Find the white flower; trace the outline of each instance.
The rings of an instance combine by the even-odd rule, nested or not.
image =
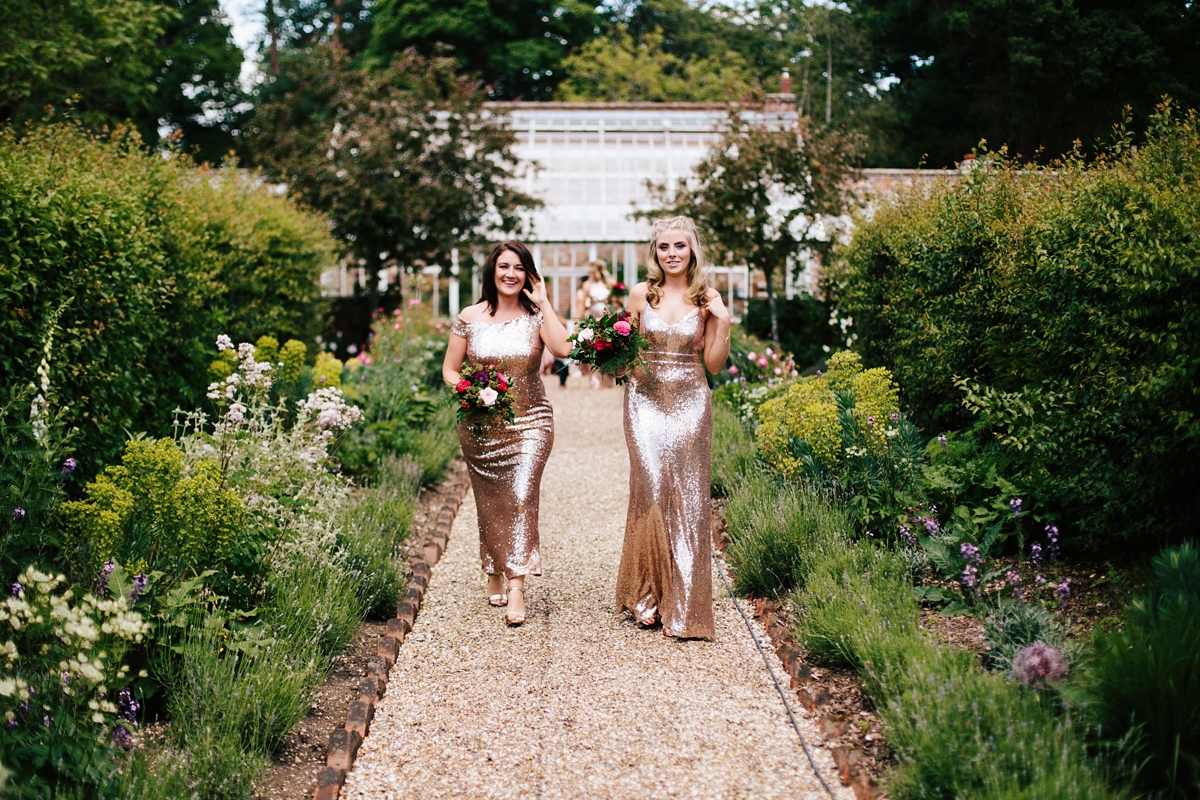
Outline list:
[[[495,402],[498,396],[498,392],[490,387],[487,387],[479,392],[479,398],[482,404],[486,407],[492,406]]]
[[[243,359],[252,359],[254,351],[254,346],[248,342],[243,342],[238,345],[238,350],[239,356]]]
[[[594,337],[594,331],[590,328],[582,328],[577,335],[577,340],[582,341],[591,341]]]
[[[231,339],[228,335],[222,334],[217,337],[216,342],[217,350],[222,351],[229,349],[233,349],[234,345]]]
[[[238,402],[234,402],[229,408],[227,415],[229,421],[236,423],[244,421],[247,408],[242,404]]]

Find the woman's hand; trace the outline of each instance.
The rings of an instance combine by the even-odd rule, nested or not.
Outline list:
[[[544,280],[539,276],[530,275],[528,278],[530,284],[530,288],[524,289],[524,294],[529,298],[531,302],[545,313],[549,302]]]
[[[714,290],[710,289],[710,293],[707,298],[706,308],[713,317],[719,321],[725,321],[727,324],[730,320],[730,315],[728,310],[724,304],[721,295]]]

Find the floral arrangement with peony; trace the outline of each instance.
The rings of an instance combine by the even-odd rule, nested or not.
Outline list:
[[[456,385],[452,397],[456,404],[459,423],[470,421],[481,426],[497,424],[502,421],[511,423],[514,419],[514,402],[513,383],[503,370],[503,365],[463,363],[460,371],[461,379]]]
[[[639,333],[635,322],[624,310],[604,314],[597,318],[584,318],[578,321],[577,331],[567,338],[574,345],[569,357],[577,363],[588,364],[601,373],[607,375],[615,375],[624,369],[624,374],[617,378],[617,383],[623,383],[628,373],[641,359],[642,351],[648,346],[646,340]]]

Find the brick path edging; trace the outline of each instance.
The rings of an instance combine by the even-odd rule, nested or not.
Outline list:
[[[434,531],[417,549],[411,565],[411,577],[406,590],[397,604],[396,617],[387,621],[387,633],[379,637],[376,654],[366,662],[367,676],[361,679],[357,699],[350,704],[345,726],[330,733],[326,763],[318,772],[314,800],[338,800],[345,779],[355,760],[358,750],[369,731],[377,702],[386,692],[390,669],[397,659],[399,648],[412,629],[421,606],[434,566],[446,549],[452,523],[469,487],[469,480],[464,473],[446,488],[451,490],[437,516]]]

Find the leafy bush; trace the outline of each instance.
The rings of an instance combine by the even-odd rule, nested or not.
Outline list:
[[[845,512],[826,494],[804,487],[783,486],[760,477],[747,479],[735,485],[731,500],[726,509],[726,518],[732,543],[726,552],[735,573],[735,585],[739,593],[776,598],[804,586],[817,564],[829,557],[831,548],[842,546],[852,530],[852,522]]]
[[[8,787],[5,796],[35,797],[54,796],[73,787],[89,787],[92,791],[106,786],[117,770],[119,747],[128,741],[136,723],[136,704],[125,688],[132,678],[123,660],[127,651],[146,636],[148,626],[122,593],[113,599],[88,593],[78,598],[72,590],[63,588],[65,576],[43,573],[30,566],[20,576],[10,595],[0,606],[0,710],[6,720],[0,727],[0,763],[15,773],[18,788]]]
[[[364,409],[365,424],[351,434],[341,453],[343,465],[350,471],[360,473],[370,470],[376,460],[391,455],[411,454],[422,464],[424,483],[438,479],[458,450],[455,415],[445,413],[445,406],[432,388],[441,386],[440,364],[447,342],[446,325],[433,321],[430,309],[420,304],[411,305],[373,323],[370,349],[348,362],[343,380],[348,396]]]
[[[1110,634],[1097,629],[1093,638],[1093,655],[1079,678],[1076,698],[1097,737],[1118,757],[1114,759],[1139,791],[1155,797],[1172,798],[1194,797],[1200,789],[1200,623],[1200,552],[1190,542],[1157,555],[1153,562],[1156,584],[1154,592],[1136,599],[1126,611],[1123,628]]]
[[[1063,649],[1063,633],[1055,615],[1041,606],[1020,602],[1000,604],[985,620],[984,641],[988,648],[986,656],[993,669],[1009,672],[1013,667],[1013,660],[1021,650],[1038,642],[1042,642],[1059,650]]]
[[[844,391],[853,394],[852,417],[867,435],[873,449],[881,450],[886,446],[885,427],[892,414],[898,413],[898,390],[887,370],[880,368],[863,371],[859,355],[843,350],[831,357],[827,373],[798,380],[781,396],[765,402],[759,410],[760,423],[756,431],[756,440],[763,457],[770,466],[785,476],[794,477],[802,474],[802,465],[791,449],[791,439],[805,442],[820,465],[829,470],[834,469],[844,458],[837,394]]]
[[[403,580],[397,562],[400,548],[410,533],[416,498],[422,475],[421,465],[411,456],[398,457],[390,456],[377,463],[374,485],[368,487],[357,501],[346,507],[339,520],[338,541],[340,559],[350,573],[358,576],[362,587],[361,594],[367,612],[382,616],[394,612]]]
[[[730,330],[731,340],[727,366],[715,378],[715,383],[722,384],[736,382],[743,384],[762,384],[773,386],[789,381],[799,374],[792,356],[778,345],[759,338],[747,332],[744,326],[734,325]]]
[[[842,315],[850,317],[866,363],[892,367],[917,424],[934,432],[968,427],[972,410],[989,425],[1023,473],[1038,481],[1027,489],[1048,512],[1077,521],[1087,539],[1145,539],[1188,534],[1200,521],[1194,490],[1200,479],[1200,395],[1195,390],[1200,362],[1200,249],[1200,119],[1194,111],[1179,119],[1164,105],[1152,119],[1147,141],[1135,150],[1121,128],[1109,153],[1089,163],[1076,151],[1048,169],[1020,165],[1003,154],[989,154],[964,178],[900,192],[861,221],[829,272],[829,288]],[[972,407],[963,407],[956,377],[975,383]]]
[[[711,491],[714,496],[727,496],[740,477],[758,469],[756,455],[752,439],[747,434],[741,421],[727,404],[714,401],[712,405],[713,425],[711,478]]]
[[[89,457],[81,466],[89,472],[118,458],[128,431],[165,432],[174,407],[194,408],[202,393],[214,331],[225,329],[247,339],[269,332],[311,341],[317,330],[319,305],[318,274],[334,257],[326,226],[236,170],[196,169],[188,159],[149,154],[127,130],[105,138],[88,135],[68,124],[17,133],[9,128],[0,133],[0,307],[0,399],[10,399],[16,387],[35,382],[46,340],[55,342],[45,365],[50,391],[42,393],[53,408],[64,410],[66,428],[79,426],[78,449]]]
[[[10,586],[20,570],[29,563],[47,562],[56,552],[60,543],[55,511],[66,497],[65,486],[79,466],[76,460],[66,455],[72,433],[63,429],[63,415],[61,410],[52,417],[30,418],[36,389],[31,387],[17,392],[6,401],[0,399],[0,586]]]
[[[837,344],[836,330],[830,324],[830,308],[827,302],[806,293],[790,298],[776,297],[777,316],[780,335],[779,347],[792,354],[796,366],[801,370],[817,365],[827,357],[827,353]],[[749,301],[742,325],[752,335],[762,338],[770,339],[770,320],[765,298],[754,298]]]
[[[245,546],[244,506],[237,494],[226,487],[219,462],[201,461],[185,467],[184,454],[170,438],[155,441],[135,440],[127,443],[121,466],[109,467],[84,489],[85,500],[63,503],[62,510],[70,535],[65,549],[85,584],[97,579],[105,562],[116,562],[132,573],[164,572],[163,589],[206,568],[232,573],[239,550]],[[244,558],[238,567],[254,566]]]

